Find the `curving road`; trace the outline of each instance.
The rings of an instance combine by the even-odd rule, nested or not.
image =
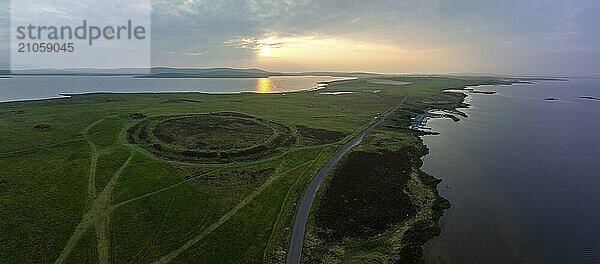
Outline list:
[[[407,98],[407,93],[405,88],[404,90],[405,95],[399,105],[387,111],[378,117],[366,128],[348,142],[333,155],[319,172],[314,177],[307,188],[301,201],[296,213],[292,236],[287,257],[287,264],[299,264],[301,260],[302,249],[306,225],[309,216],[310,210],[318,190],[321,184],[337,162],[353,147],[359,144],[366,135],[385,120],[389,115],[401,107]]]

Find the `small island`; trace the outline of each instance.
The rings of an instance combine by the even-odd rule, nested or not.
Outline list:
[[[476,90],[472,90],[471,93],[481,94],[485,94],[490,95],[495,94],[498,92],[492,91],[484,91]]]
[[[596,97],[588,96],[582,96],[579,98],[583,99],[594,100],[600,100],[600,98]]]

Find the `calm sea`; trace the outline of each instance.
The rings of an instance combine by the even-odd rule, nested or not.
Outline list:
[[[466,101],[473,106],[465,111],[469,116],[456,124],[450,120],[434,119],[427,124],[441,135],[427,136],[423,139],[430,149],[430,154],[424,157],[424,171],[444,180],[439,186],[440,194],[451,201],[452,207],[442,218],[442,235],[428,243],[425,248],[427,263],[600,263],[600,101],[579,98],[583,96],[600,97],[600,80],[576,79],[566,82],[554,82],[544,81],[531,85],[520,84],[511,86],[477,87],[478,90],[497,91],[497,95],[470,94]],[[550,97],[556,97],[558,101],[545,101]]]
[[[189,92],[222,93],[256,92],[263,93],[286,92],[314,89],[318,84],[316,83],[344,79],[344,78],[313,76],[300,76],[294,77],[290,76],[263,78],[195,78],[155,79],[124,77],[85,77],[79,76],[75,77],[61,76],[17,76],[10,79],[0,79],[0,102],[55,98],[63,97],[60,94],[77,94],[99,92],[132,93],[147,92]]]

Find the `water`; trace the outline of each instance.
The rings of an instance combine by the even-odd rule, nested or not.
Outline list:
[[[600,80],[577,79],[566,82],[539,82],[533,85],[478,87],[477,90],[498,91],[496,95],[470,94],[466,101],[473,106],[465,111],[470,117],[456,123],[446,119],[433,119],[427,124],[442,135],[423,137],[431,153],[424,158],[424,171],[444,180],[439,186],[440,194],[450,200],[453,206],[442,218],[442,235],[425,244],[426,263],[600,263],[600,101],[581,99],[576,97],[585,96],[600,97]],[[550,97],[557,97],[559,101],[544,101]]]
[[[0,79],[0,102],[55,98],[64,97],[60,94],[77,94],[99,92],[117,92],[121,93],[142,92],[189,92],[222,93],[256,92],[263,93],[286,92],[315,89],[318,82],[323,82],[344,79],[332,77],[314,76],[292,76],[261,78],[200,78],[156,79],[136,78],[121,76],[100,77],[62,76],[17,76],[10,79]]]

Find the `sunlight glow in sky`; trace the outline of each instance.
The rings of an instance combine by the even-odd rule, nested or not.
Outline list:
[[[258,53],[255,64],[263,68],[284,68],[288,65],[298,64],[303,65],[317,65],[321,67],[347,71],[351,71],[355,69],[370,69],[370,71],[384,72],[388,71],[398,64],[412,65],[417,68],[426,63],[431,67],[442,70],[444,63],[449,63],[448,58],[452,56],[443,49],[405,48],[397,45],[356,40],[331,38],[327,37],[304,36],[282,38],[270,37],[256,41]]]
[[[198,67],[228,67],[261,68],[273,71],[362,71],[396,73],[486,73],[490,74],[600,76],[600,6],[600,0],[455,0],[451,1],[429,0],[297,0],[293,1],[271,0],[152,0],[152,65],[157,66]],[[0,25],[5,26],[6,8],[8,0],[0,0]],[[5,32],[0,32],[0,51],[7,49]]]

